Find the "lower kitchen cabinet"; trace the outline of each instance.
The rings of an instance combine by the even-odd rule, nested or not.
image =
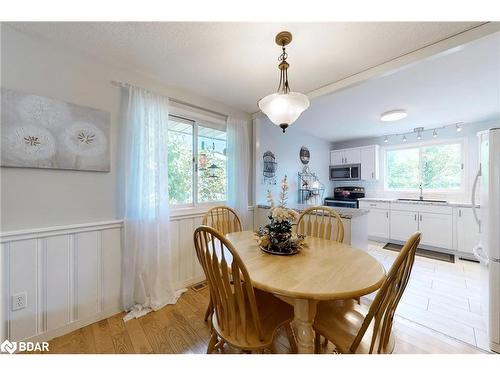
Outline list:
[[[418,230],[418,213],[410,211],[403,211],[391,210],[390,217],[390,238],[401,241],[405,241],[409,238],[411,234]]]
[[[389,214],[389,210],[385,209],[370,209],[368,216],[368,235],[372,237],[389,238],[390,232],[390,227],[389,223],[390,221]]]
[[[477,224],[475,220],[472,212],[472,208],[468,208],[458,207],[456,210],[456,250],[465,253],[472,254],[472,248],[479,243],[479,233]]]
[[[368,219],[368,236],[377,239],[392,240],[404,242],[417,230],[422,232],[421,245],[449,250],[455,250],[461,253],[472,254],[472,248],[478,244],[479,240],[478,228],[473,216],[472,207],[454,207],[442,205],[409,204],[400,202],[368,201],[360,200],[360,208],[369,210]]]
[[[419,225],[419,229],[422,233],[422,238],[421,243],[424,245],[428,245],[448,249],[452,249],[453,245],[453,220],[452,215],[435,213],[426,213],[418,213]]]

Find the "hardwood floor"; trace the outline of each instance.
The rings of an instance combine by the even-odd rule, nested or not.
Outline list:
[[[50,341],[49,345],[50,353],[120,353],[124,354],[133,353],[205,353],[210,335],[209,325],[203,321],[205,310],[208,303],[208,288],[197,292],[189,289],[179,300],[176,305],[167,306],[159,311],[151,313],[138,319],[134,319],[124,323],[122,319],[123,314],[118,314],[107,319],[95,323]],[[397,316],[394,326],[394,331],[396,338],[395,353],[408,354],[438,353],[443,354],[464,354],[485,353],[473,346],[442,334]],[[290,352],[289,343],[285,332],[280,332],[275,342],[274,352],[283,354]],[[322,348],[324,353],[332,353],[334,347],[330,345]],[[222,352],[235,353],[232,349],[224,347]]]

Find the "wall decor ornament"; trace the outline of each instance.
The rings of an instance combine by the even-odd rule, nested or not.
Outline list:
[[[302,164],[306,165],[309,163],[310,159],[310,153],[309,149],[305,146],[302,146],[299,153],[299,157]]]
[[[1,157],[0,166],[5,167],[59,169],[110,172],[110,147],[109,143],[110,127],[110,113],[100,110],[77,105],[59,100],[2,88],[1,93],[1,128],[2,134]]]
[[[265,183],[269,185],[275,185],[276,183],[276,178],[277,164],[275,156],[271,151],[266,151],[263,155],[263,173],[264,183]]]

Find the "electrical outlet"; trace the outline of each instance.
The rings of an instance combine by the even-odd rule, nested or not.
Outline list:
[[[27,307],[27,292],[23,292],[12,295],[12,311],[23,309]]]

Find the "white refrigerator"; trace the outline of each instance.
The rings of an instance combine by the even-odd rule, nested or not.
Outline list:
[[[493,128],[487,131],[478,133],[479,149],[479,168],[472,188],[472,205],[475,218],[479,227],[480,237],[480,243],[473,250],[475,257],[479,260],[482,267],[481,272],[481,303],[482,311],[486,321],[490,345],[490,349],[500,353],[500,128]],[[480,204],[480,211],[476,210],[476,204]]]

